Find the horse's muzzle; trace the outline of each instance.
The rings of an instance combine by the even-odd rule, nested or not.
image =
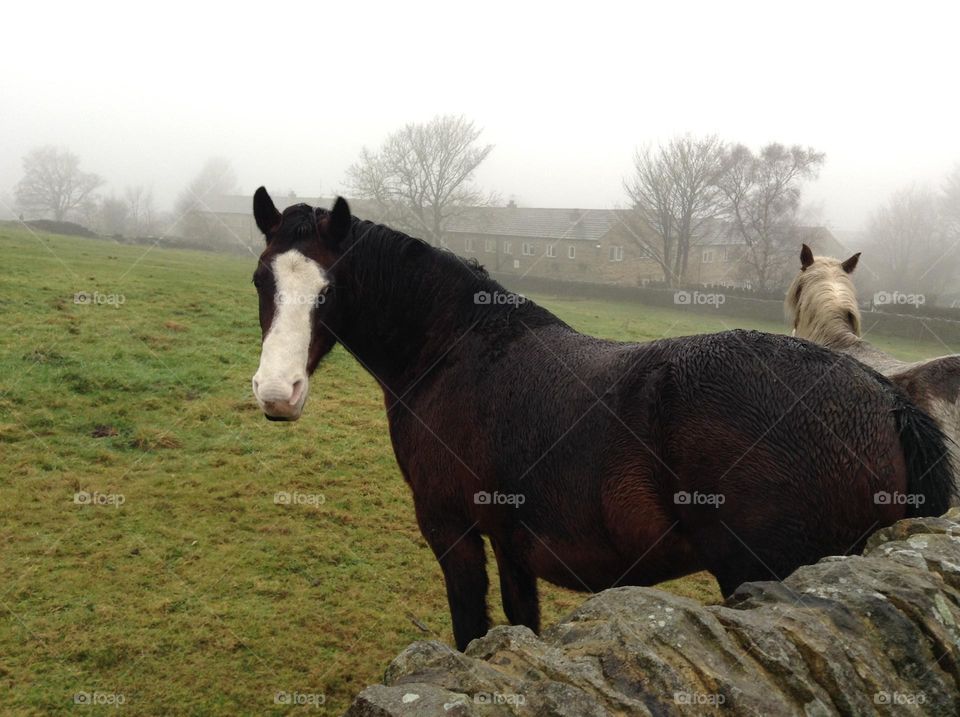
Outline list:
[[[308,394],[308,382],[306,378],[300,379],[289,383],[281,381],[260,381],[256,376],[253,381],[253,392],[259,406],[269,420],[280,421],[296,421],[300,416]]]

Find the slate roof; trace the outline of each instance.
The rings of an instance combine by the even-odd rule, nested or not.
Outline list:
[[[469,207],[449,219],[446,228],[447,234],[468,234],[553,240],[564,239],[597,242],[612,230],[626,231],[624,224],[617,216],[619,210],[559,208],[508,207]],[[741,245],[745,243],[728,222],[716,221],[708,222],[694,242],[695,246],[718,246]],[[237,214],[252,215],[252,195],[224,195],[210,198],[207,204],[210,211],[219,214]],[[843,248],[829,230],[823,227],[803,227],[803,240],[818,253],[843,254]],[[312,206],[331,207],[334,199],[325,197],[306,197],[276,194],[271,196],[279,210],[296,203],[306,203]],[[377,216],[376,204],[362,200],[348,199],[354,214],[363,218]]]
[[[208,210],[216,214],[243,214],[252,216],[253,194],[211,196],[204,202]],[[307,197],[271,194],[274,203],[280,211],[293,204],[304,203],[314,206],[328,207],[332,204],[331,200],[318,197]]]
[[[614,210],[550,208],[495,207],[471,208],[449,219],[446,228],[447,233],[482,234],[506,237],[597,241],[609,232],[612,227],[619,223]]]

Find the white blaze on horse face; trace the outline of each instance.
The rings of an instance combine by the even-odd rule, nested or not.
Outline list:
[[[271,266],[276,288],[273,319],[262,344],[260,365],[253,379],[253,392],[260,406],[268,416],[295,420],[300,414],[308,392],[307,364],[312,332],[311,312],[321,299],[321,292],[330,284],[326,274],[316,262],[294,249],[277,255]]]

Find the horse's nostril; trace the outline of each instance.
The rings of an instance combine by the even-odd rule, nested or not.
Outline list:
[[[304,384],[303,380],[298,380],[293,383],[292,388],[292,392],[289,401],[290,405],[295,405],[299,400],[302,394]]]

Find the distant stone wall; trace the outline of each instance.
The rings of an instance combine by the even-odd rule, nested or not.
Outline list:
[[[347,712],[348,717],[371,717],[516,715],[585,717],[615,715],[805,715],[960,715],[960,509],[953,509],[946,517],[904,520],[873,535],[863,556],[832,557],[798,570],[783,582],[744,583],[722,606],[706,606],[651,587],[610,589],[585,600],[582,607],[538,637],[524,627],[497,627],[469,645],[464,655],[439,642],[415,642],[397,656],[386,670],[384,683],[363,690]]]
[[[960,321],[926,317],[918,317],[906,315],[872,311],[870,312],[861,312],[863,330],[869,335],[875,334],[905,338],[924,341],[939,341],[949,343],[960,341]],[[950,353],[949,347],[944,346],[944,354]]]
[[[504,274],[493,274],[495,278],[510,290],[522,293],[544,293],[566,296],[621,301],[677,309],[708,316],[721,315],[782,324],[784,334],[790,330],[784,315],[783,301],[751,298],[721,289],[678,290],[610,285],[582,282],[555,280],[536,277],[520,277]],[[927,341],[960,342],[960,321],[871,311],[862,312],[862,325],[867,335],[880,335]],[[944,354],[951,352],[945,345]]]

